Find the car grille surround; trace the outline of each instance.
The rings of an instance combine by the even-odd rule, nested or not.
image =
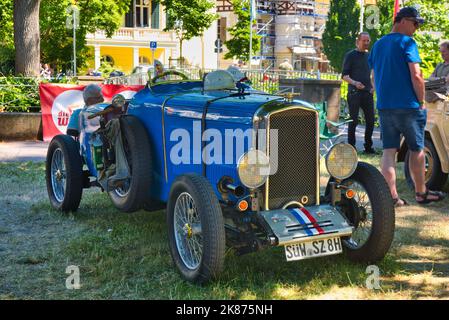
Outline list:
[[[277,160],[273,159],[273,163],[277,165],[277,170],[274,174],[269,176],[265,188],[266,210],[280,209],[288,203],[293,201],[301,203],[305,205],[319,204],[319,146],[318,115],[316,111],[304,108],[297,108],[293,107],[285,110],[279,110],[268,115],[267,121],[270,132],[268,136],[269,142],[269,147],[268,151],[270,158],[276,158],[275,156],[275,135],[272,130],[277,130]]]

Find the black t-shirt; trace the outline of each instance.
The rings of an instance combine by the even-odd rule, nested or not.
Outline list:
[[[345,56],[343,66],[343,70],[342,75],[343,77],[347,75],[352,79],[356,81],[360,82],[365,85],[365,91],[370,91],[372,87],[370,77],[370,71],[368,63],[369,52],[361,52],[355,49],[348,52]],[[349,91],[357,88],[349,83]]]

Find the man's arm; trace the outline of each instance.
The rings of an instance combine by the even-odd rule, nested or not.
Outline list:
[[[421,109],[422,108],[424,107],[425,85],[421,70],[418,63],[409,63],[409,66],[411,79],[416,96],[421,105]]]
[[[344,75],[342,79],[346,82],[356,87],[360,90],[364,89],[366,87],[360,82],[356,81],[352,79],[351,79],[349,75]]]

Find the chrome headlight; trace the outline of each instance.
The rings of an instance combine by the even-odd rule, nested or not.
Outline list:
[[[358,162],[358,158],[356,150],[349,144],[344,143],[340,143],[333,146],[326,156],[326,167],[330,175],[340,180],[345,179],[351,176],[355,171],[357,167]]]
[[[242,155],[239,160],[237,168],[239,177],[242,184],[251,189],[257,188],[265,183],[270,173],[270,165],[268,156],[263,152],[259,150],[252,150]]]
[[[120,94],[116,94],[113,98],[111,103],[113,107],[118,108],[122,108],[125,104],[126,100],[124,96]]]

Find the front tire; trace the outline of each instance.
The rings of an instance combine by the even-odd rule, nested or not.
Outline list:
[[[443,172],[441,168],[441,162],[438,155],[436,149],[431,140],[426,138],[424,150],[426,160],[425,182],[428,189],[433,190],[442,190],[448,178],[448,174]],[[413,191],[415,189],[414,182],[412,178],[409,166],[410,152],[411,151],[407,151],[404,162],[404,172],[407,184]]]
[[[52,140],[47,151],[46,164],[46,180],[47,190],[52,207],[63,212],[75,211],[78,209],[82,195],[83,183],[82,160],[79,151],[78,143],[71,137],[67,135],[57,135]]]
[[[218,276],[223,269],[225,250],[225,233],[223,216],[219,202],[210,184],[204,177],[192,173],[178,177],[172,186],[167,207],[167,218],[170,252],[174,262],[184,279],[199,284],[204,283]]]
[[[367,263],[372,263],[383,259],[391,246],[393,240],[395,227],[395,212],[392,198],[387,184],[381,173],[373,166],[364,162],[360,162],[354,174],[340,183],[354,190],[356,194],[354,198],[349,200],[342,194],[342,201],[336,204],[355,229],[351,237],[343,240],[343,243],[347,257],[354,262]]]

